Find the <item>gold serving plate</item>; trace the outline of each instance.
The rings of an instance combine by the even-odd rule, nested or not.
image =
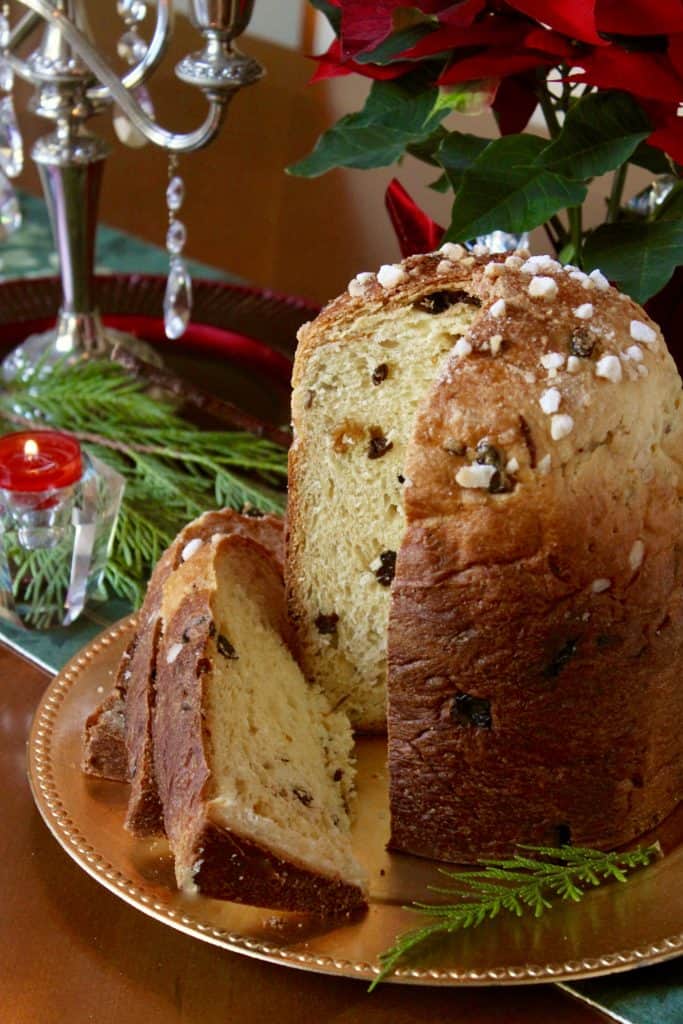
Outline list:
[[[437,862],[385,852],[389,826],[385,741],[377,738],[358,740],[358,818],[354,831],[354,850],[370,876],[370,907],[365,914],[350,919],[324,920],[301,914],[281,913],[178,893],[175,885],[172,861],[166,842],[135,840],[122,829],[129,787],[86,777],[80,770],[83,723],[112,685],[117,663],[135,623],[129,617],[84,648],[50,684],[37,711],[29,740],[29,773],[35,801],[48,827],[70,856],[97,881],[141,911],[178,930],[238,953],[311,971],[370,980],[377,976],[379,954],[393,943],[397,935],[423,922],[404,905],[430,898],[428,886],[445,883]],[[620,971],[670,958],[683,950],[683,811],[676,813],[656,833],[666,856],[631,877],[627,884],[609,884],[588,894],[580,904],[561,904],[540,919],[500,917],[477,928],[438,940],[416,960],[398,970],[391,981],[439,986],[523,984],[573,979]]]

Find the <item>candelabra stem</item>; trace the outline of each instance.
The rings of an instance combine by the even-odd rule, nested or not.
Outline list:
[[[37,141],[31,154],[38,167],[58,256],[63,296],[55,328],[27,339],[4,360],[2,370],[6,379],[23,376],[39,365],[46,373],[56,362],[108,355],[117,343],[158,365],[162,360],[151,347],[138,339],[104,327],[94,301],[93,288],[95,247],[100,189],[105,164],[110,148],[103,140],[66,121],[60,121],[55,131]]]
[[[101,322],[95,311],[92,290],[97,215],[101,182],[108,146],[93,136],[80,135],[78,147],[73,145],[68,156],[55,133],[38,141],[32,155],[38,167],[50,218],[59,261],[64,300],[59,313],[55,346],[62,355],[71,355],[77,350],[93,354],[103,349],[103,334]]]

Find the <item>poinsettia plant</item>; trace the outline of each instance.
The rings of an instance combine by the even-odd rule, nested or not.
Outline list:
[[[364,109],[346,116],[322,136],[311,154],[289,169],[292,173],[313,177],[335,167],[370,168],[393,164],[408,154],[435,167],[434,189],[453,192],[451,221],[445,232],[417,208],[396,181],[386,197],[405,253],[433,248],[441,240],[466,242],[499,229],[517,235],[543,225],[559,258],[588,270],[598,267],[641,303],[661,290],[683,260],[683,116],[683,0],[370,0],[310,0],[328,18],[336,40],[320,58],[314,80],[353,73],[373,79]],[[493,139],[453,129],[447,117],[453,112],[476,114],[491,109],[501,136]],[[582,208],[591,180],[611,172],[603,224],[586,226]],[[627,175],[630,164],[646,168],[663,186],[641,203],[629,201]],[[546,123],[543,135],[528,127],[537,108]]]

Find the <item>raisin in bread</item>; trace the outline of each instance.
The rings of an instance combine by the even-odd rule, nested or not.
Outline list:
[[[267,547],[281,564],[283,556],[283,523],[274,516],[244,516],[228,508],[206,513],[186,526],[163,554],[153,572],[138,617],[138,627],[120,662],[113,690],[86,722],[83,770],[90,774],[131,783],[126,822],[127,829],[139,837],[163,834],[163,818],[155,776],[151,726],[155,697],[155,675],[160,626],[160,609],[164,584],[172,572],[200,549],[202,544],[216,534],[237,533],[252,537]]]
[[[364,904],[363,876],[351,853],[348,805],[353,783],[352,734],[345,714],[332,711],[322,691],[306,682],[288,648],[283,579],[278,566],[265,549],[246,537],[214,538],[166,580],[162,606],[163,629],[157,665],[157,701],[153,722],[155,759],[167,835],[173,853],[178,887],[213,897],[283,909],[325,912],[345,911]]]
[[[288,561],[289,604],[304,669],[361,728],[382,728],[387,680],[392,848],[455,861],[508,851],[517,842],[615,846],[652,827],[676,806],[683,789],[683,690],[676,679],[683,646],[683,426],[681,382],[659,331],[639,306],[613,289],[598,271],[589,276],[546,257],[472,255],[449,243],[442,251],[359,277],[301,333],[294,374]]]

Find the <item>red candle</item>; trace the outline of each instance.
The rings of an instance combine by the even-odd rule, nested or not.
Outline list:
[[[80,480],[82,473],[81,448],[74,436],[51,430],[34,430],[14,433],[0,437],[0,488],[11,491],[34,492],[48,491],[68,486]]]

